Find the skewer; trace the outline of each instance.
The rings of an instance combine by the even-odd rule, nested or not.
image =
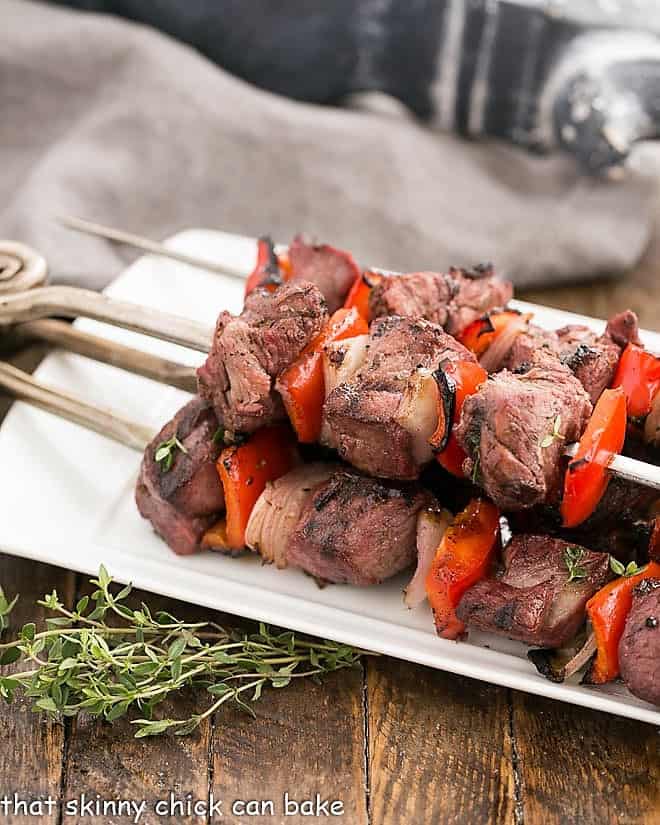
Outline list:
[[[609,462],[608,468],[609,472],[618,477],[636,484],[648,487],[656,490],[660,490],[660,467],[622,455],[616,453]],[[566,456],[573,457],[577,451],[579,445],[575,444],[568,445],[564,452]]]
[[[213,331],[202,324],[156,310],[116,300],[95,292],[71,287],[38,287],[12,297],[4,297],[0,293],[0,328],[11,324],[29,322],[59,314],[68,317],[85,316],[205,352],[209,352]],[[608,469],[614,475],[637,484],[660,490],[660,468],[625,456],[617,455],[612,458]],[[118,230],[110,230],[112,239],[133,238],[137,237]],[[88,221],[66,222],[86,232],[89,228]],[[90,357],[95,357],[92,353],[98,345],[98,341],[85,343]],[[573,456],[579,445],[572,444],[565,449],[565,455]],[[109,228],[92,224],[97,235]],[[169,255],[171,251],[163,247],[163,254]],[[153,243],[144,239],[137,238],[139,242]],[[213,271],[224,272],[218,265]],[[107,349],[101,346],[107,357]],[[107,343],[107,348],[115,346]],[[132,243],[131,239],[122,242]],[[173,256],[179,260],[178,254]]]
[[[11,347],[18,348],[28,342],[35,341],[43,341],[66,350],[185,391],[194,393],[196,389],[196,369],[191,367],[85,332],[66,322],[49,319],[25,322],[13,328],[7,342]]]
[[[28,374],[6,363],[0,362],[0,387],[16,398],[24,401],[45,411],[66,419],[142,453],[156,433],[149,428],[124,418],[110,409],[94,406],[72,395],[50,387],[39,382]]]
[[[201,323],[150,308],[111,298],[103,294],[79,288],[64,286],[49,286],[33,289],[16,295],[0,296],[0,327],[56,316],[73,318],[83,316],[187,347],[205,353],[209,351],[214,330]]]
[[[171,249],[162,244],[134,234],[72,216],[60,216],[58,220],[65,226],[71,229],[134,247],[147,252],[176,260],[198,268],[240,279],[244,279],[248,273],[243,270],[225,264],[220,265],[211,261]]]

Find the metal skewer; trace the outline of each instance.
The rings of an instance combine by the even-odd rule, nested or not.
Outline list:
[[[221,265],[208,260],[176,251],[169,248],[162,244],[134,234],[72,216],[60,216],[58,219],[64,226],[88,234],[128,245],[150,253],[173,259],[195,267],[240,279],[244,279],[248,273],[243,270],[225,264]]]
[[[154,431],[138,423],[126,419],[109,409],[94,406],[72,395],[50,387],[39,382],[28,374],[6,363],[0,362],[0,387],[17,399],[25,401],[31,405],[80,425],[133,449],[142,452],[155,435]]]

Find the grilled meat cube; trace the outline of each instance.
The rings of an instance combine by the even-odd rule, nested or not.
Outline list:
[[[465,474],[478,479],[491,499],[502,509],[514,511],[531,507],[544,502],[551,503],[557,499],[565,466],[563,452],[565,445],[580,438],[591,412],[591,404],[580,383],[565,366],[549,353],[541,351],[534,354],[530,369],[522,375],[504,371],[492,376],[464,404],[459,425],[455,431],[459,442],[469,457],[465,463]]]
[[[513,372],[522,371],[530,364],[536,351],[543,350],[555,355],[559,355],[559,340],[556,332],[546,330],[534,324],[529,323],[526,331],[516,336],[509,352],[499,369],[507,369]]]
[[[247,297],[241,315],[236,317],[224,311],[218,319],[211,350],[205,363],[198,371],[199,394],[213,404],[219,418],[223,421],[228,439],[251,432],[285,417],[284,407],[273,386],[278,375],[295,360],[303,349],[321,330],[328,318],[326,302],[317,287],[305,281],[295,281],[284,285],[272,293],[264,289],[257,289]]]
[[[586,602],[610,579],[609,554],[591,551],[548,536],[525,535],[514,537],[505,552],[505,569],[498,577],[479,581],[465,592],[458,605],[457,616],[470,627],[488,631],[530,644],[550,648],[561,647],[573,637],[584,621]],[[571,553],[577,578],[571,581],[567,564],[567,553]]]
[[[628,310],[614,316],[608,323],[604,335],[598,336],[587,327],[579,325],[570,325],[557,331],[560,358],[572,371],[580,381],[594,404],[602,393],[612,382],[622,350],[629,342],[638,342],[638,323],[636,315],[632,311]]]
[[[148,446],[143,457],[135,493],[137,506],[141,514],[151,522],[155,530],[177,554],[190,554],[199,549],[199,543],[204,533],[217,519],[218,513],[225,509],[223,491],[215,465],[222,446],[215,437],[220,427],[210,403],[196,397],[183,407],[161,430]],[[168,459],[157,463],[155,456],[161,446],[175,436],[182,443],[185,452],[175,445],[171,451],[171,467]]]
[[[512,286],[510,282],[501,280],[495,275],[490,267],[478,267],[474,270],[450,269],[449,273],[421,272],[391,275],[384,278],[372,288],[369,304],[372,318],[396,315],[407,317],[422,317],[445,328],[451,335],[456,335],[470,323],[491,309],[505,305],[512,298]]]
[[[407,568],[416,558],[417,516],[421,509],[434,503],[432,496],[415,484],[393,484],[366,477],[339,465],[312,464],[302,466],[268,485],[253,510],[246,533],[247,544],[260,553],[265,560],[275,562],[278,567],[294,566],[323,581],[364,586],[378,583]]]
[[[627,618],[624,632],[619,645],[619,659],[621,675],[626,685],[635,696],[653,704],[660,705],[660,579],[645,579],[634,589],[632,606]]]
[[[290,280],[302,280],[314,284],[325,298],[330,314],[342,306],[352,285],[361,272],[351,254],[328,245],[307,243],[303,237],[296,236],[289,247],[288,254],[291,270]]]
[[[326,444],[336,449],[344,460],[373,476],[397,479],[415,479],[433,454],[427,440],[438,426],[440,399],[436,373],[446,361],[475,361],[474,356],[438,326],[422,319],[393,317],[378,319],[371,324],[369,342],[361,348],[364,354],[363,361],[349,380],[337,384],[327,396],[324,408],[323,436]]]

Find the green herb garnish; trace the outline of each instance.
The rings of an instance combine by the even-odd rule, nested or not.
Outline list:
[[[612,572],[619,576],[628,577],[635,575],[641,571],[641,569],[636,562],[632,561],[625,565],[617,559],[610,555],[610,568]]]
[[[190,733],[228,701],[255,715],[249,703],[258,700],[264,687],[283,688],[294,679],[320,675],[355,665],[363,652],[345,645],[299,637],[290,632],[276,632],[261,623],[257,633],[238,632],[210,622],[186,623],[165,612],[153,613],[143,602],[138,610],[125,604],[132,587],[116,588],[104,567],[92,582],[97,590],[79,600],[73,611],[66,608],[55,591],[37,603],[56,614],[47,620],[45,630],[38,632],[34,623],[25,624],[16,641],[0,645],[0,665],[8,665],[21,660],[33,667],[0,678],[0,695],[9,703],[18,692],[33,700],[34,709],[71,718],[82,711],[111,722],[132,712],[137,738],[171,731],[178,736]],[[154,718],[154,709],[164,698],[189,685],[205,687],[210,697],[209,708],[186,719]],[[2,595],[0,610],[5,621],[17,599],[10,602]]]
[[[552,432],[544,436],[540,445],[542,449],[548,448],[550,446],[557,440],[564,440],[564,437],[560,431],[562,421],[561,419],[561,415],[557,415],[553,423]]]
[[[584,559],[585,555],[585,550],[578,546],[568,546],[564,551],[564,561],[569,574],[568,583],[586,578],[589,573],[581,563]]]
[[[168,472],[172,467],[174,459],[174,454],[177,449],[186,454],[188,451],[175,433],[169,440],[162,442],[157,446],[154,458],[156,462],[160,464],[160,468],[162,472]]]
[[[213,444],[218,445],[224,445],[225,431],[223,427],[219,427],[214,434],[212,440]]]

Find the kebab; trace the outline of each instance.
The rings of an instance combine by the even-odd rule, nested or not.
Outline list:
[[[188,448],[184,442],[189,437],[190,433],[183,436],[183,440],[179,439],[177,425],[174,428],[174,436],[170,436],[167,440],[167,442],[171,442],[170,449],[173,447],[177,447],[184,455],[188,456]],[[191,494],[192,495],[175,496],[175,505],[179,507],[188,508],[191,514],[197,515],[197,511],[190,506],[191,502],[195,500],[195,496]],[[160,461],[163,461],[168,467],[168,471],[171,470],[175,460],[170,453],[165,454],[164,449],[164,444],[155,445],[159,448],[155,451],[161,453]],[[477,569],[482,571],[481,576],[477,575],[477,583],[483,580],[483,573],[487,572],[488,564],[488,556],[485,561],[482,558],[481,565]],[[182,477],[190,476],[190,480],[196,476],[196,471],[190,474],[190,467],[189,470],[182,473]],[[209,461],[208,456],[204,454],[203,458],[202,465],[207,465],[205,469],[208,469]],[[199,412],[203,413],[208,409],[208,405],[205,407],[202,406],[199,410],[195,412],[195,416]],[[183,446],[182,450],[176,445],[178,440]],[[229,449],[240,450],[241,448],[236,446]],[[190,421],[196,421],[197,419],[193,416]],[[192,432],[194,428],[194,423],[190,428]],[[370,492],[367,497],[371,497],[372,493]],[[380,482],[374,482],[377,484],[383,484]],[[427,522],[427,518],[422,521]],[[492,552],[492,548],[487,552]],[[205,422],[208,423],[213,423],[211,419],[211,422]],[[477,553],[477,557],[479,557],[479,553]],[[208,426],[207,429],[206,427],[208,435]],[[315,505],[314,509],[317,509]],[[378,581],[378,578],[374,579]],[[373,479],[369,481],[374,481]],[[154,458],[155,460],[155,453]],[[491,522],[492,524],[492,517]]]

